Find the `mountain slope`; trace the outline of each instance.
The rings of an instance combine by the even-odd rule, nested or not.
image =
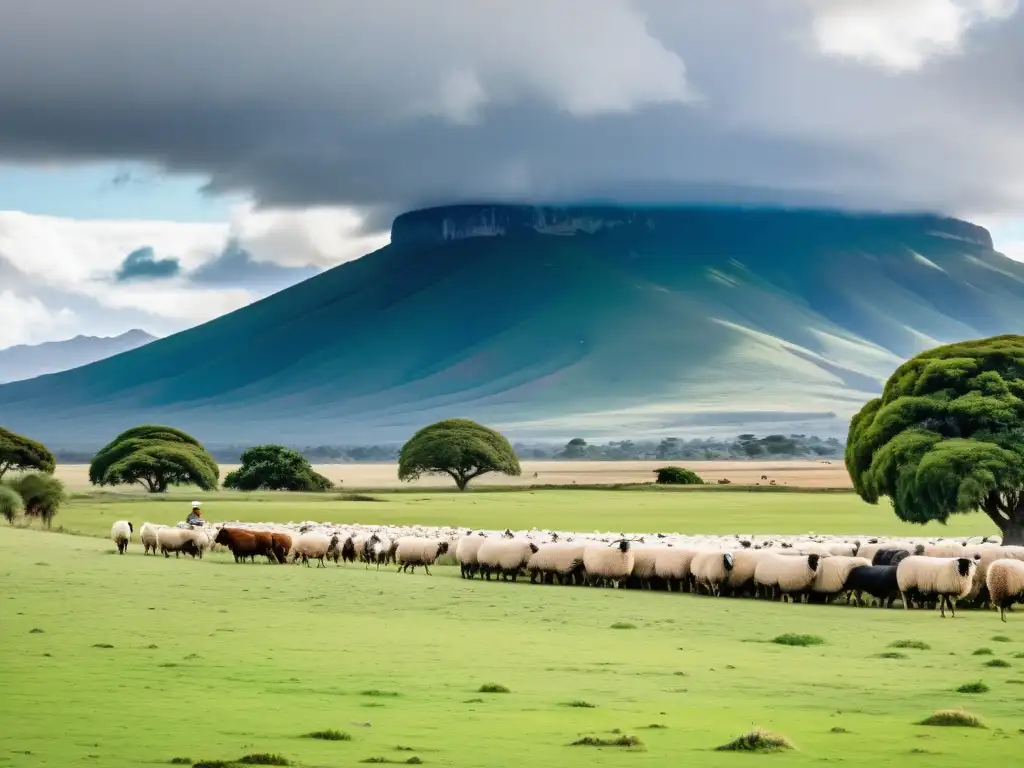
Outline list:
[[[25,380],[42,375],[68,370],[131,350],[153,341],[157,338],[137,328],[115,337],[93,337],[80,335],[69,340],[32,345],[19,345],[0,350],[0,383]]]
[[[94,445],[124,427],[143,421],[168,421],[215,445],[266,440],[307,444],[404,440],[416,426],[457,414],[483,420],[519,437],[616,436],[795,429],[837,432],[903,358],[937,342],[1019,330],[1024,316],[1024,266],[995,253],[987,231],[961,221],[925,216],[858,216],[824,212],[715,208],[537,208],[518,206],[460,206],[413,212],[395,219],[391,245],[210,323],[74,371],[0,387],[0,423],[62,446]]]

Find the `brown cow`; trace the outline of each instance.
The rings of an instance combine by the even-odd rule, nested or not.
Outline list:
[[[216,536],[215,543],[223,545],[230,549],[236,562],[243,562],[247,556],[254,562],[257,555],[266,556],[271,563],[277,562],[274,550],[274,540],[269,532],[255,531],[222,527]]]
[[[292,546],[292,538],[290,534],[282,532],[271,532],[272,542],[272,551],[279,564],[285,564],[287,556]]]

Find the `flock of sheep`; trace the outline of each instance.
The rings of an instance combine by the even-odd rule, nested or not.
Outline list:
[[[210,548],[224,547],[232,552],[237,563],[265,556],[270,563],[358,562],[377,566],[395,564],[400,572],[428,569],[442,558],[455,559],[464,578],[512,580],[529,575],[531,583],[602,586],[680,591],[711,595],[828,603],[843,598],[863,606],[865,594],[887,608],[899,599],[905,608],[938,606],[943,617],[947,606],[954,614],[957,601],[978,607],[996,606],[1004,622],[1006,609],[1024,600],[1024,547],[1002,546],[998,537],[966,539],[890,539],[820,536],[715,536],[592,534],[549,531],[470,531],[454,528],[337,526],[327,523],[258,524],[235,522],[196,527],[143,524],[139,534],[146,553],[199,557]],[[117,521],[110,535],[123,555],[135,530],[131,522]]]

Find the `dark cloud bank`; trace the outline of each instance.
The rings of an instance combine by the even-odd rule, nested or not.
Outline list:
[[[372,227],[400,208],[469,200],[735,200],[753,186],[760,201],[804,202],[875,209],[1013,213],[1024,203],[1023,99],[1024,39],[1021,15],[976,24],[964,33],[957,50],[900,70],[823,54],[813,26],[825,3],[805,0],[711,3],[700,0],[587,0],[489,0],[335,0],[181,0],[168,2],[38,0],[6,8],[0,31],[0,160],[139,159],[177,170],[210,174],[210,191],[251,190],[264,204],[294,206],[343,203],[373,211]],[[946,0],[901,0],[889,8],[936,7]],[[880,8],[873,0],[833,0],[838,5]],[[141,258],[134,268],[170,270]],[[954,0],[977,13],[982,0]]]

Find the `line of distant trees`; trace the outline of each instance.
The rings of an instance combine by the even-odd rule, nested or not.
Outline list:
[[[845,448],[844,442],[836,438],[802,434],[774,434],[763,436],[747,433],[731,438],[676,438],[625,440],[591,443],[582,438],[575,438],[564,444],[515,442],[513,448],[519,460],[730,460],[842,458]],[[314,464],[343,463],[396,463],[402,446],[398,444],[350,446],[341,445],[289,446]],[[229,446],[207,450],[218,463],[239,464],[241,455],[250,446]],[[58,463],[88,464],[93,460],[94,452],[58,450],[53,451]]]

